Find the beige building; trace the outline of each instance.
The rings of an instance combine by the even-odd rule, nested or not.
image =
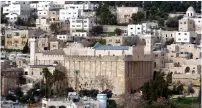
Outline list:
[[[54,63],[56,61],[65,67],[66,73],[68,77],[68,84],[67,86],[76,88],[76,86],[79,90],[82,89],[97,89],[101,91],[105,89],[109,89],[112,90],[114,95],[118,95],[135,90],[139,89],[144,83],[144,82],[149,81],[152,77],[152,72],[153,68],[152,57],[149,55],[144,55],[144,47],[142,46],[138,46],[134,48],[133,49],[132,55],[127,55],[111,56],[107,55],[103,56],[81,55],[78,55],[78,52],[74,52],[73,55],[66,53],[68,52],[62,51],[66,49],[56,49],[51,51],[39,52],[33,55],[36,57],[31,57],[30,56],[31,60],[35,58],[35,62],[31,62],[36,65],[50,65]],[[74,71],[79,69],[78,80],[77,84],[76,84]],[[79,51],[82,52],[81,49],[80,47]],[[103,82],[104,79],[107,82]],[[33,48],[35,48],[34,45]],[[100,83],[105,83],[103,84]],[[74,85],[79,85],[77,86]]]
[[[201,56],[201,52],[197,45],[193,44],[172,44],[167,46],[167,50],[163,51],[162,50],[156,51],[154,51],[154,57],[155,55],[154,62],[154,71],[160,71],[160,70],[166,73],[170,72],[173,73],[173,81],[177,81],[179,80],[186,84],[190,81],[196,82],[199,81],[200,77],[201,69],[201,62],[200,60]]]
[[[29,33],[29,31],[27,30],[6,30],[5,37],[5,48],[10,49],[18,49],[22,50],[28,41]]]
[[[132,14],[134,14],[138,12],[143,12],[143,9],[138,7],[117,7],[116,11],[117,17],[117,22],[120,24],[126,24],[131,22],[130,19],[131,21]]]
[[[20,74],[24,73],[23,72],[23,69],[21,68],[8,68],[4,69],[1,69],[1,94],[2,96],[6,96],[9,90],[13,90],[18,86],[19,82],[19,79],[18,81]]]

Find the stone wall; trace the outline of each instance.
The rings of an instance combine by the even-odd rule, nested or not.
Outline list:
[[[79,90],[82,89],[97,89],[101,91],[107,89],[111,89],[115,95],[119,95],[128,91],[130,91],[127,89],[136,89],[140,87],[144,82],[149,80],[151,78],[152,70],[152,64],[151,60],[145,60],[139,59],[141,60],[131,61],[135,58],[131,57],[133,58],[126,56],[101,56],[103,57],[95,56],[66,56],[65,55],[64,60],[59,60],[60,64],[61,64],[66,68],[66,72],[68,79],[68,86],[75,88],[77,87]],[[130,66],[134,67],[129,72],[132,74],[137,74],[137,76],[133,77],[128,80],[128,76],[125,75],[127,71],[126,68],[129,65],[126,65],[126,61],[127,61],[130,60],[129,62],[131,62],[128,64],[134,63]],[[53,63],[54,60],[38,60],[37,63],[43,64],[44,63],[47,65]],[[77,77],[74,73],[75,70],[79,70],[79,73]],[[124,86],[129,83],[133,84],[132,85]],[[77,86],[76,85],[76,79],[78,79]]]

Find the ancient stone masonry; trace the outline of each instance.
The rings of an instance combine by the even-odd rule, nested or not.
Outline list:
[[[68,77],[68,86],[75,87],[75,82],[76,76],[74,73],[75,70],[79,70],[77,86],[77,88],[82,89],[98,89],[102,91],[102,90],[107,89],[107,88],[112,90],[114,94],[118,94],[117,95],[130,91],[130,89],[138,89],[142,84],[143,83],[151,78],[151,71],[152,63],[149,59],[144,61],[140,59],[140,60],[133,61],[134,57],[120,56],[68,56],[64,56],[64,60],[58,60],[59,63],[63,65],[66,69],[66,74]],[[37,60],[37,63],[40,63],[51,64],[55,61],[50,59],[48,60]],[[135,76],[133,77],[128,77],[130,76]],[[129,70],[127,69],[130,68]]]

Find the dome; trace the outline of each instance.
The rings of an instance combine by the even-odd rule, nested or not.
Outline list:
[[[191,6],[186,10],[189,11],[193,11],[194,12],[195,11],[193,7]]]

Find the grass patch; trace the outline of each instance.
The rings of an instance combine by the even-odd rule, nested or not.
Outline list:
[[[193,101],[192,102],[192,98],[190,97],[186,97],[188,98],[185,98],[181,100],[180,101],[176,99],[173,99],[171,100],[175,103],[177,108],[199,108],[199,104],[200,104],[197,97],[193,97]],[[193,104],[191,103],[193,102]]]

